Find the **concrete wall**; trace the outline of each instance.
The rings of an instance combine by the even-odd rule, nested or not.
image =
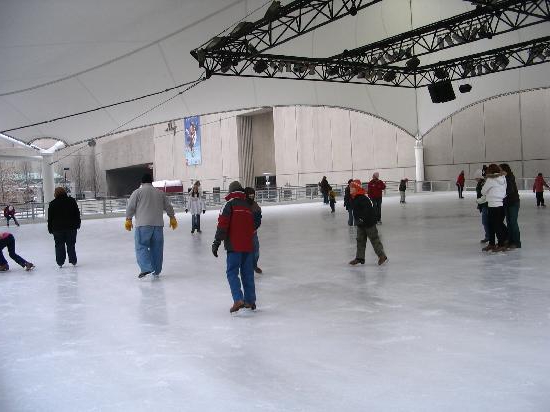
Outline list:
[[[274,137],[274,133],[273,114],[271,110],[265,113],[252,115],[252,128],[253,154],[254,176],[262,176],[263,173],[267,173],[276,174],[275,150]]]
[[[550,175],[550,88],[506,95],[476,104],[456,113],[428,132],[424,138],[424,151],[426,180],[444,180],[455,179],[460,170],[465,170],[467,177],[471,177],[476,169],[480,169],[483,164],[508,162],[517,177],[533,177],[539,172]]]
[[[374,171],[379,171],[382,179],[396,181],[404,177],[415,178],[414,139],[402,130],[378,118],[350,110],[321,107],[295,106],[293,107],[277,107],[273,109],[275,145],[275,158],[278,186],[287,184],[300,186],[318,183],[325,174],[331,183],[345,183],[349,178],[370,179]]]

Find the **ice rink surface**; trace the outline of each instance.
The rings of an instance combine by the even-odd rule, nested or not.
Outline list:
[[[178,214],[179,228],[175,231],[165,228],[164,269],[159,281],[147,277],[138,281],[132,234],[124,230],[123,218],[84,220],[77,239],[78,267],[56,267],[53,240],[42,223],[12,228],[19,253],[38,267],[29,273],[10,261],[11,271],[0,274],[0,411],[239,411],[453,411],[550,412],[550,274],[549,265],[550,209],[536,209],[532,193],[524,192],[519,217],[523,249],[490,255],[481,251],[482,229],[472,192],[460,201],[455,193],[409,195],[403,207],[396,197],[384,199],[380,235],[390,261],[378,268],[371,245],[367,245],[366,265],[351,267],[347,262],[355,257],[355,229],[347,227],[347,214],[339,197],[335,215],[321,203],[263,207],[263,222],[260,232],[262,275],[256,275],[258,311],[243,310],[230,316],[231,296],[225,276],[225,251],[216,260],[210,252],[218,211],[208,211],[202,218],[203,233],[190,235],[191,215]]]

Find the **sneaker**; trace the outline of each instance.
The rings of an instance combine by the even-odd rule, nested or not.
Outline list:
[[[262,269],[258,267],[255,267],[254,269],[255,273],[261,274],[262,273],[263,273]]]
[[[485,243],[489,242],[489,239],[485,238],[481,240],[480,239],[480,243]]]
[[[388,259],[386,255],[383,255],[379,257],[378,261],[378,265],[381,265],[387,261]]]
[[[488,252],[493,250],[497,247],[494,245],[490,245],[490,244],[488,245],[483,248],[482,247],[482,251]]]
[[[35,265],[33,263],[29,262],[27,262],[24,267],[26,271],[30,271],[34,269],[35,267]]]
[[[230,309],[230,313],[236,312],[238,311],[245,306],[244,302],[241,300],[237,300],[239,301],[235,301],[233,305]]]
[[[348,263],[351,265],[356,265],[360,263],[360,264],[364,264],[365,263],[364,259],[363,259],[356,258]]]
[[[146,272],[141,272],[138,276],[138,278],[142,278],[149,274],[153,274],[154,276],[154,271],[144,271]]]
[[[244,303],[244,307],[248,309],[254,310],[256,309],[256,305],[254,301],[253,303]]]
[[[6,264],[2,264],[4,265],[0,265],[0,270],[1,272],[6,271],[10,270],[9,269],[9,266]]]

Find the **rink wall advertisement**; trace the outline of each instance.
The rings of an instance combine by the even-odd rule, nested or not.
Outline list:
[[[200,116],[193,116],[184,118],[185,140],[184,148],[184,153],[187,165],[201,165],[201,137]]]

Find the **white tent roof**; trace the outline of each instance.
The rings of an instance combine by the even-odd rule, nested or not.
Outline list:
[[[3,0],[0,4],[0,131],[99,107],[161,90],[199,78],[202,71],[189,52],[264,4],[267,0],[93,0]],[[398,88],[286,80],[214,77],[142,116],[136,117],[176,94],[172,92],[44,125],[7,132],[11,136],[25,142],[44,137],[58,138],[70,144],[112,132],[191,115],[254,107],[297,104],[339,106],[370,113],[390,121],[412,134],[423,133],[446,116],[467,105],[503,93],[550,86],[550,72],[545,65],[531,67],[472,79],[473,92],[463,95],[457,94],[457,101],[436,105],[431,102],[426,88],[415,90]],[[383,0],[382,2],[276,48],[272,52],[314,57],[324,57],[366,44],[470,10],[474,7],[466,0]],[[549,22],[530,28],[437,53],[421,59],[423,64],[519,42],[550,34]],[[267,5],[246,19],[250,21],[262,18]]]

